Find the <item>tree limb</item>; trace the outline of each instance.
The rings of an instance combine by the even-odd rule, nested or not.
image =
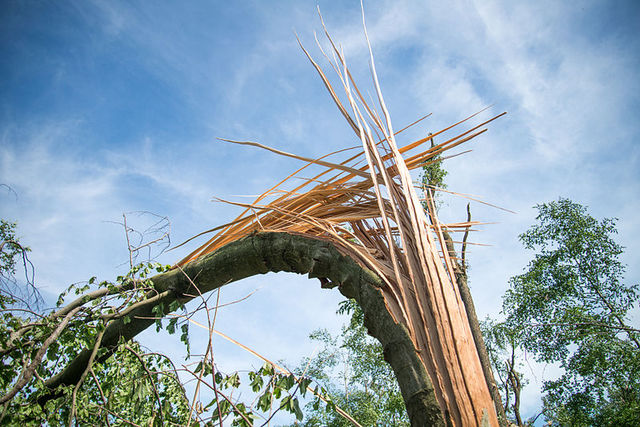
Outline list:
[[[357,301],[364,313],[364,322],[370,334],[381,342],[385,359],[392,366],[400,387],[412,426],[444,425],[444,419],[434,393],[433,386],[405,327],[395,322],[388,310],[383,296],[379,289],[384,284],[380,278],[348,257],[341,254],[332,243],[319,239],[293,234],[271,232],[254,234],[233,242],[204,257],[199,258],[183,267],[184,273],[177,269],[152,277],[156,295],[163,295],[152,304],[141,305],[131,312],[127,324],[122,318],[111,321],[105,330],[100,346],[107,351],[97,358],[98,362],[103,361],[112,355],[121,339],[128,341],[153,324],[156,316],[153,307],[161,307],[164,315],[168,315],[171,302],[178,301],[183,304],[199,294],[204,294],[234,281],[258,274],[283,271],[307,274],[309,278],[326,278],[337,284],[342,294]],[[58,386],[76,384],[89,364],[92,349],[86,348],[59,373],[44,383],[52,390],[37,400],[40,405],[60,396],[55,390]],[[191,277],[198,289],[192,289]]]

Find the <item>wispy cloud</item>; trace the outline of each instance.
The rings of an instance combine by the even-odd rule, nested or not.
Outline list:
[[[211,197],[259,193],[295,167],[291,162],[257,150],[215,142],[215,136],[252,139],[311,157],[358,143],[342,119],[296,43],[293,30],[321,61],[312,33],[321,29],[314,7],[297,2],[205,3],[177,7],[139,2],[94,2],[77,3],[54,10],[55,17],[24,26],[1,44],[21,43],[38,49],[9,50],[19,56],[12,76],[51,63],[51,72],[28,74],[35,81],[21,80],[15,104],[4,102],[0,124],[0,182],[11,185],[20,197],[1,196],[1,216],[18,220],[26,243],[32,247],[39,279],[53,291],[96,274],[108,279],[127,257],[122,228],[104,221],[118,220],[125,211],[143,209],[171,217],[175,242],[233,218],[234,209],[210,202]],[[639,39],[617,6],[587,3],[459,1],[449,3],[405,1],[365,1],[366,18],[382,88],[397,128],[431,111],[434,115],[411,132],[413,136],[436,130],[491,104],[495,106],[481,118],[507,109],[510,115],[491,125],[488,132],[470,145],[474,152],[446,162],[450,189],[477,194],[483,199],[517,211],[517,216],[473,205],[474,218],[498,222],[472,237],[491,248],[471,248],[471,281],[480,314],[497,313],[508,278],[521,270],[530,255],[522,250],[516,236],[534,221],[534,204],[565,196],[590,206],[596,216],[619,216],[622,243],[627,246],[628,280],[637,282],[640,255],[634,238],[640,229],[637,218],[640,171],[637,112],[640,107]],[[283,323],[264,334],[256,326],[269,316],[296,313],[301,328],[314,329],[313,318],[333,315],[333,307],[317,307],[306,287],[284,291],[261,292],[274,311],[261,313],[260,302],[228,315],[229,329],[244,310],[256,312],[256,318],[229,332],[241,341],[258,342],[269,353],[269,342],[294,353],[300,339],[276,338]],[[359,1],[338,6],[333,2],[321,2],[322,13],[333,37],[342,47],[361,87],[366,92],[370,79],[366,44],[362,31]],[[453,199],[443,209],[443,220],[463,218],[465,201]],[[35,25],[52,43],[21,33]],[[532,409],[537,405],[535,387],[526,392]],[[169,253],[166,262],[178,260],[179,253]],[[316,286],[301,278],[301,286]]]

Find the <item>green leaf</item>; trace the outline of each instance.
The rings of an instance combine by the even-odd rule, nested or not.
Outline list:
[[[282,388],[276,385],[273,390],[273,395],[274,395],[276,399],[280,399],[282,395]]]
[[[300,387],[299,385],[299,388],[300,392],[303,397],[305,396],[308,389],[307,390],[308,386],[312,383],[312,380],[309,378],[304,377],[299,380]]]
[[[170,319],[167,325],[166,329],[169,334],[171,334],[175,333],[175,329],[178,318],[173,318],[171,319]]]
[[[185,344],[187,352],[187,357],[190,353],[190,349],[189,330],[189,323],[185,322],[182,326],[181,324],[181,329],[182,333],[180,338],[183,343]]]
[[[259,392],[262,387],[264,383],[263,378],[261,375],[254,375],[254,377],[250,384],[251,387],[254,392]]]
[[[261,370],[265,376],[272,376],[275,374],[275,370],[274,366],[270,363],[266,362],[261,369]]]
[[[268,390],[265,393],[260,396],[258,400],[257,405],[258,410],[265,412],[269,411],[271,409],[272,397],[273,397],[272,393]]]
[[[299,403],[297,398],[294,398],[293,401],[293,407],[296,417],[297,420],[300,421],[302,420],[304,416],[303,413],[300,408]]]

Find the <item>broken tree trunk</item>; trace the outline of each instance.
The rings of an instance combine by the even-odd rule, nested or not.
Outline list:
[[[186,296],[203,294],[235,281],[258,274],[281,271],[305,274],[310,278],[324,278],[336,285],[342,294],[357,301],[365,314],[365,324],[372,336],[379,340],[383,347],[385,360],[389,362],[397,378],[412,426],[445,425],[431,381],[416,351],[406,328],[394,320],[386,308],[384,298],[380,290],[383,282],[377,275],[340,253],[330,241],[285,233],[258,233],[235,241],[186,265],[182,271],[175,269],[152,278],[156,295],[165,295],[146,305],[141,306],[128,316],[132,319],[126,324],[121,318],[110,324],[105,331],[100,348],[108,350],[98,360],[106,360],[116,348],[121,339],[130,340],[153,324],[157,314],[152,310],[157,306],[163,307],[165,315],[170,313],[168,309],[173,301],[187,302],[194,297]],[[53,390],[59,386],[76,384],[87,367],[92,349],[85,349],[56,376],[47,380],[46,385],[52,389],[51,393],[40,397],[38,401],[41,405],[58,396]],[[190,279],[199,289],[192,289]]]

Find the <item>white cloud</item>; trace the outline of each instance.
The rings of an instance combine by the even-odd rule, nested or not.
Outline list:
[[[401,1],[389,1],[391,2],[365,4],[364,8],[367,31],[374,53],[388,52],[390,46],[401,41],[418,36],[418,29],[423,9],[414,7],[411,2]],[[324,19],[328,30],[337,46],[343,49],[346,56],[352,60],[360,62],[366,61],[369,54],[362,26],[362,19],[360,11],[354,9],[346,22],[338,26],[333,25],[330,19]]]
[[[476,7],[485,25],[487,37],[496,58],[489,62],[493,68],[484,70],[487,77],[495,79],[504,92],[508,92],[524,115],[523,119],[535,141],[535,147],[546,159],[556,162],[565,162],[569,156],[580,161],[584,155],[593,154],[601,145],[606,134],[600,129],[616,127],[628,93],[637,93],[638,84],[628,71],[624,53],[619,47],[606,40],[599,44],[587,43],[581,34],[571,34],[571,9],[561,3],[548,3],[537,6],[520,4],[506,6],[499,3],[479,2]],[[502,65],[494,68],[495,63]]]
[[[206,11],[200,16],[192,10],[134,7],[127,4],[97,2],[76,8],[84,19],[102,30],[89,35],[97,59],[115,39],[138,55],[131,67],[140,67],[175,91],[175,102],[199,129],[190,133],[172,133],[164,128],[128,139],[129,145],[107,146],[96,138],[89,123],[72,119],[3,124],[0,154],[0,182],[10,184],[19,194],[17,203],[9,196],[2,199],[1,216],[17,218],[26,243],[33,247],[38,277],[57,290],[70,282],[98,274],[108,279],[127,254],[121,228],[102,221],[119,219],[123,211],[145,209],[171,217],[176,241],[231,219],[236,211],[209,201],[211,197],[259,193],[298,164],[261,151],[214,142],[212,137],[251,138],[307,156],[357,144],[295,43],[291,27],[297,28],[305,45],[313,51],[311,29],[320,27],[313,8],[293,1],[280,8],[269,5],[248,10],[236,33],[220,34]],[[566,195],[591,206],[597,216],[619,216],[622,242],[626,245],[630,281],[638,277],[636,243],[640,157],[635,120],[640,82],[636,77],[639,62],[632,48],[612,37],[595,42],[573,26],[574,5],[552,2],[460,2],[365,1],[369,33],[384,94],[397,127],[431,111],[435,114],[418,128],[433,131],[491,104],[496,106],[482,117],[507,109],[511,114],[489,126],[489,132],[468,146],[475,152],[447,162],[451,190],[479,194],[481,199],[518,211],[517,216],[473,205],[474,219],[500,222],[473,236],[476,242],[493,244],[492,248],[471,248],[471,279],[479,314],[496,313],[509,277],[519,272],[529,259],[515,237],[534,221],[531,205]],[[316,319],[332,316],[334,307],[313,304],[319,297],[305,288],[287,285],[255,294],[252,304],[222,313],[231,335],[262,349],[272,358],[295,353]],[[322,12],[334,40],[342,45],[361,88],[369,87],[368,56],[357,2],[346,10],[327,3]],[[533,383],[523,396],[525,407],[538,408],[539,390]],[[444,220],[464,217],[464,202],[453,200]],[[296,339],[278,330],[296,323]],[[276,320],[266,332],[258,327],[268,319]],[[107,102],[110,94],[96,88],[96,93]],[[175,261],[180,254],[169,253],[166,261]],[[300,278],[300,286],[317,286]],[[233,322],[251,312],[250,320]]]

